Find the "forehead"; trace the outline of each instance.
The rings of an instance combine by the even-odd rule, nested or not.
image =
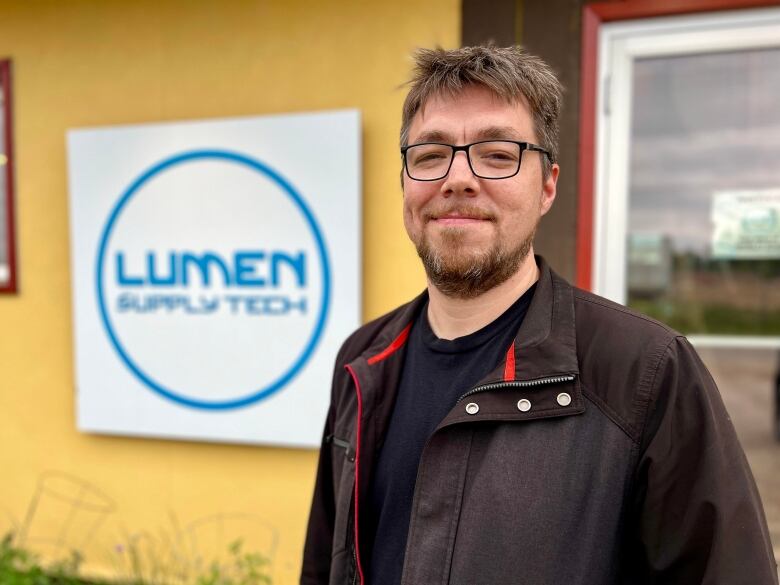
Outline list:
[[[535,136],[531,114],[525,100],[508,101],[484,86],[471,85],[454,95],[441,93],[433,95],[425,102],[412,119],[409,130],[409,144],[433,138],[457,142],[464,142],[483,139],[503,138],[527,141],[535,141]]]

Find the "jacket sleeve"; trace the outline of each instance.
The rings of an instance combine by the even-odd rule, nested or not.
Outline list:
[[[336,418],[336,393],[339,374],[343,374],[344,357],[347,345],[346,341],[338,353],[335,363],[331,386],[331,400],[324,427],[314,491],[305,541],[300,585],[327,585],[330,577],[336,507],[336,497],[334,491],[333,451],[328,441],[333,432]]]
[[[301,585],[327,585],[329,580],[335,510],[335,497],[333,491],[332,450],[327,447],[326,438],[332,433],[333,415],[333,406],[331,403],[325,425],[320,453],[315,486],[305,542],[301,577],[300,581]]]
[[[642,559],[638,559],[642,576],[636,582],[668,585],[721,584],[777,585],[777,570],[761,501],[747,461],[714,381],[696,353],[685,338],[677,337],[671,341],[657,365],[651,381],[647,421],[643,432],[636,477],[634,509]]]

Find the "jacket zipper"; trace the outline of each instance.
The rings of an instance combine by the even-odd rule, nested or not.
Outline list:
[[[489,383],[478,386],[468,391],[459,397],[456,404],[465,398],[481,392],[500,389],[537,387],[538,386],[570,382],[574,380],[575,376],[571,374],[562,375],[523,381],[516,380],[514,381],[505,381]]]
[[[353,545],[352,549],[353,565],[354,570],[353,571],[353,575],[351,583],[351,585],[355,585],[357,583],[358,573],[357,561],[357,557],[354,545]]]

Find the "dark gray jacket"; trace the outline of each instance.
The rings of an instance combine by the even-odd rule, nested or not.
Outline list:
[[[687,340],[660,323],[572,286],[552,272],[540,258],[541,275],[532,303],[503,364],[455,404],[425,445],[419,467],[403,572],[403,585],[541,585],[674,584],[777,585],[777,572],[761,503],[747,463],[714,382]],[[338,356],[303,561],[302,585],[365,583],[361,564],[370,556],[361,546],[361,507],[371,476],[374,458],[382,444],[404,360],[404,344],[411,325],[426,299],[424,295],[358,330],[345,342]]]

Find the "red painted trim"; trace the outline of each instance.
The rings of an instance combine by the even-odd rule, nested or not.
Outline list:
[[[583,12],[582,31],[580,108],[579,127],[578,186],[577,243],[576,258],[576,285],[587,290],[591,289],[593,247],[594,211],[596,129],[596,86],[598,57],[597,50],[599,20],[587,6]]]
[[[346,368],[350,374],[355,384],[357,399],[357,416],[356,437],[355,460],[354,502],[354,541],[357,569],[360,581],[360,585],[364,585],[364,576],[361,562],[359,546],[359,468],[361,448],[362,396],[360,385],[358,378],[352,367],[347,364]]]
[[[780,6],[780,0],[663,0],[614,0],[588,3],[583,8],[582,19],[581,67],[579,138],[580,146],[578,161],[578,200],[576,270],[576,285],[589,290],[592,285],[592,267],[593,249],[596,128],[598,41],[599,26],[604,22],[719,11]]]
[[[515,343],[513,342],[507,352],[506,357],[504,373],[504,381],[511,381],[515,379]]]
[[[367,361],[370,366],[385,359],[394,353],[404,345],[408,337],[412,325],[410,322],[402,331],[391,343],[391,344],[378,354],[369,358]]]
[[[661,2],[657,0],[614,0],[589,3],[584,7],[584,11],[591,11],[597,16],[598,20],[603,22],[697,13],[730,10],[767,7],[780,5],[780,0],[665,0]]]
[[[0,87],[2,87],[5,106],[0,114],[4,114],[4,131],[5,153],[8,159],[5,166],[7,190],[6,203],[6,229],[7,237],[6,248],[8,253],[9,277],[7,284],[0,286],[0,293],[17,293],[16,249],[15,242],[14,181],[14,165],[12,123],[12,98],[11,75],[11,60],[2,60],[0,64]]]

